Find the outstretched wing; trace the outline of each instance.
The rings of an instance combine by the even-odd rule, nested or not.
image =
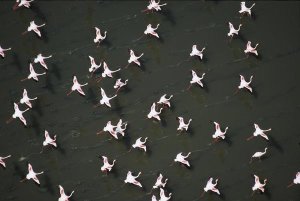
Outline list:
[[[77,82],[77,77],[75,75],[73,78],[73,83],[77,83],[78,81]]]
[[[104,90],[103,89],[102,87],[101,89],[101,93],[102,97],[106,97],[106,94]]]
[[[25,88],[23,92],[23,97],[26,97],[27,95],[27,90]]]
[[[230,30],[233,29],[234,29],[234,28],[231,22],[229,22],[229,26]]]
[[[29,162],[28,164],[28,172],[29,172],[33,171],[32,166]]]
[[[95,27],[96,33],[96,35],[100,35],[100,29],[97,27]]]
[[[46,139],[47,137],[48,139],[49,135],[48,130],[47,132],[45,129],[45,135],[44,133]]]
[[[220,129],[220,125],[216,122],[214,122],[215,126],[215,130],[219,130]]]
[[[61,195],[65,194],[63,187],[60,185],[59,184],[60,193]]]

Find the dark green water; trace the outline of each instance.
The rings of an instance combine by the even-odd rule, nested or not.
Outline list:
[[[173,201],[217,200],[232,201],[278,201],[300,201],[300,185],[286,188],[300,169],[300,137],[298,129],[300,104],[299,92],[300,58],[300,3],[283,1],[257,2],[253,10],[254,16],[240,19],[238,12],[240,2],[187,1],[183,2],[170,1],[162,13],[145,14],[140,11],[146,8],[147,2],[129,1],[123,2],[69,1],[34,1],[32,9],[22,9],[12,12],[13,2],[1,1],[0,6],[0,46],[12,48],[0,62],[0,89],[1,93],[0,126],[0,156],[11,154],[11,158],[6,160],[7,169],[0,168],[0,200],[50,200],[57,200],[59,196],[58,184],[62,185],[68,193],[75,189],[73,201],[88,201],[151,200],[151,195],[146,195],[151,189],[159,172],[168,178],[167,191],[172,193]],[[128,58],[128,47],[143,54],[143,70],[133,65],[123,70],[114,79],[105,79],[98,83],[88,74],[89,62],[88,55],[95,57],[97,63],[104,58],[112,69],[126,66]],[[26,129],[17,119],[7,125],[5,121],[13,114],[13,103],[20,100],[23,88],[27,89],[30,97],[38,96],[38,101],[33,102],[33,109],[24,114],[29,125]],[[47,62],[49,69],[47,76],[40,77],[38,84],[32,80],[19,82],[28,75],[28,62],[40,52],[44,55],[54,55]],[[99,87],[103,87],[109,96],[114,93],[113,85],[117,77],[129,79],[128,90],[123,90],[113,102],[111,109],[105,107],[93,108],[101,97]],[[163,111],[161,124],[145,118],[152,103],[165,93],[173,94],[172,109]],[[106,135],[96,136],[96,132],[102,129],[110,119],[115,124],[120,118],[129,123],[126,137],[117,141]],[[254,74],[252,85],[256,93],[252,95],[247,92],[235,94],[241,73],[247,78]],[[212,121],[218,121],[223,127],[228,126],[227,140],[211,145],[214,128]],[[102,161],[96,157],[102,154],[117,160],[114,172],[105,177],[101,172]],[[40,155],[45,129],[52,135],[56,134],[60,149],[47,149]],[[27,162],[31,163],[36,172],[45,171],[39,178],[41,183],[40,188],[31,181],[19,182],[27,173]],[[219,179],[219,188],[223,196],[208,193],[199,198],[207,181],[211,176]],[[263,129],[272,128],[269,142],[261,138],[245,141],[254,131],[253,123],[258,123]],[[136,42],[132,41],[141,36],[148,23],[160,24],[158,32],[162,39],[144,38]],[[122,185],[128,170],[143,173],[139,179],[144,186],[143,190],[131,185]],[[72,84],[72,75],[77,75],[80,83],[88,82],[89,86],[82,88],[88,96],[82,97],[76,93],[66,96]],[[204,80],[207,89],[194,86],[187,92],[192,70],[206,73]],[[254,182],[253,173],[268,180],[266,193],[251,195]],[[180,115],[192,119],[190,133],[181,135],[176,132],[178,124],[175,117]],[[188,169],[177,164],[170,166],[177,153],[181,151],[185,153],[191,151],[190,161],[192,168]],[[145,154],[138,150],[127,151],[139,136],[148,137],[149,153]],[[97,48],[93,41],[95,34],[94,25],[108,31],[107,43]],[[242,60],[247,39],[258,44],[259,58],[252,57]],[[42,30],[43,39],[37,38],[34,32],[21,36],[33,18],[37,24],[46,23]],[[206,47],[204,54],[205,60],[201,62],[197,59],[187,60],[193,44]],[[235,25],[242,23],[241,36],[229,42],[227,36],[229,20]],[[257,151],[262,151],[265,147],[269,147],[266,158],[249,164],[250,156]],[[44,72],[36,63],[35,68],[37,72]]]

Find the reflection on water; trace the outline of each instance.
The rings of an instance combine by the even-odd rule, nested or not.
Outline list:
[[[7,169],[1,169],[0,200],[54,200],[59,198],[58,184],[63,185],[68,195],[74,189],[72,200],[151,200],[150,192],[159,172],[168,178],[167,192],[172,192],[172,200],[281,200],[296,201],[300,197],[299,186],[287,187],[299,169],[299,150],[300,136],[296,129],[299,118],[299,97],[298,88],[300,36],[299,18],[300,4],[296,2],[256,2],[253,18],[245,17],[241,19],[238,13],[240,7],[239,2],[201,1],[169,1],[161,13],[140,13],[146,6],[147,2],[89,1],[64,2],[36,1],[31,9],[22,9],[12,12],[13,2],[3,1],[0,7],[1,34],[0,46],[12,48],[0,62],[1,97],[0,156],[13,155],[6,161]],[[90,64],[88,56],[94,57],[96,61],[106,61],[111,69],[124,68],[127,64],[129,47],[139,54],[143,52],[142,67],[132,65],[120,71],[116,78],[105,78],[98,84],[88,71]],[[13,103],[21,98],[23,88],[27,89],[30,95],[39,98],[33,104],[33,109],[24,114],[29,124],[27,128],[15,120],[6,126],[5,122],[13,112]],[[47,76],[41,77],[39,82],[32,81],[20,82],[28,73],[29,62],[40,52],[45,55],[54,55],[47,62],[49,69]],[[145,118],[152,103],[166,93],[175,95],[171,101],[172,107],[161,112],[162,124]],[[113,86],[117,77],[129,80],[127,88],[120,91],[117,98],[111,101],[112,108],[100,107],[94,108],[101,98],[99,87],[103,87],[109,97],[115,93]],[[96,135],[110,119],[115,125],[120,118],[129,123],[125,138],[115,140],[107,134]],[[26,174],[28,161],[37,170],[44,170],[44,174],[39,176],[41,187],[36,186],[32,181],[20,183]],[[211,136],[214,132],[213,120],[229,127],[226,140],[213,144]],[[253,173],[268,179],[267,193],[251,195],[254,180]],[[269,142],[259,138],[245,141],[254,131],[253,122],[264,128],[272,128]],[[255,95],[242,91],[236,94],[240,73],[247,78],[254,74],[252,85]],[[218,186],[223,196],[208,193],[199,198],[209,177],[219,178]],[[75,93],[66,96],[70,89],[73,75],[77,76],[80,83],[90,83],[84,89],[87,97],[82,97]],[[135,174],[141,171],[140,181],[145,188],[139,189],[123,182],[129,169]],[[99,170],[102,164],[99,155],[118,160],[111,174],[106,175]],[[177,134],[177,115],[193,119],[188,133]],[[148,23],[160,24],[158,32],[162,39],[141,37]],[[205,72],[204,89],[194,85],[188,90],[192,68],[200,75]],[[248,40],[259,44],[258,51],[261,56],[245,58],[243,51]],[[172,163],[178,152],[190,153],[191,169]],[[32,33],[23,34],[32,19],[38,24],[47,23],[42,29],[42,40]],[[106,41],[98,47],[92,42],[95,35],[94,25],[108,31]],[[42,150],[45,129],[57,137],[58,149],[48,147]],[[235,25],[242,23],[241,36],[230,41],[227,37],[229,20]],[[133,149],[128,152],[138,137],[148,137],[148,153]],[[206,48],[203,61],[188,57],[193,44]],[[249,164],[251,154],[268,147],[267,155],[261,161],[256,160]],[[41,68],[35,63],[34,68],[40,73]]]

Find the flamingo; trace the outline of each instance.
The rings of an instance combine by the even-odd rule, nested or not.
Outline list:
[[[0,54],[2,57],[3,59],[5,57],[5,53],[4,52],[12,49],[10,48],[5,49],[0,46]]]
[[[46,25],[45,23],[41,25],[36,25],[34,21],[31,21],[30,24],[27,29],[27,32],[33,31],[40,37],[41,37],[41,33],[38,28],[42,27]],[[25,31],[24,33],[26,33]]]
[[[115,165],[116,159],[115,161],[114,159],[112,164],[109,164],[108,159],[106,156],[102,156],[103,162],[104,163],[102,167],[101,166],[101,171],[106,173],[111,171],[114,165]]]
[[[147,116],[149,119],[154,118],[158,120],[158,121],[162,121],[161,120],[159,116],[159,114],[161,114],[162,109],[161,107],[158,113],[155,109],[156,105],[155,102],[154,102],[151,107],[151,109]]]
[[[228,129],[228,127],[225,128],[224,132],[221,131],[220,125],[216,122],[214,122],[215,126],[215,133],[211,136],[216,140],[218,140],[220,138],[225,139],[225,135]]]
[[[162,187],[164,188],[167,183],[168,179],[167,177],[163,183],[163,174],[162,176],[161,172],[157,178],[156,182],[153,187],[153,189],[156,189]]]
[[[258,42],[255,46],[256,47],[252,47],[251,45],[251,41],[248,41],[246,47],[246,49],[244,51],[245,54],[247,54],[251,53],[256,55],[257,57],[258,55],[258,53],[256,49],[259,44]]]
[[[147,136],[144,141],[140,140],[143,138],[141,137],[140,136],[132,146],[134,148],[138,148],[143,149],[146,153],[146,145],[145,144],[148,138]]]
[[[296,176],[292,183],[287,186],[287,188],[288,188],[296,184],[300,184],[300,172],[298,172],[297,171]]]
[[[237,35],[238,35],[238,31],[239,32],[242,25],[243,24],[239,24],[239,28],[237,29],[236,30],[231,22],[229,22],[229,29],[230,29],[227,35],[232,38],[233,38],[234,34]]]
[[[160,188],[160,201],[167,201],[171,199],[172,192],[171,194],[170,192],[168,197],[167,195],[166,197],[164,189]]]
[[[213,178],[211,177],[208,181],[204,189],[204,191],[202,195],[201,198],[204,194],[204,192],[212,191],[213,192],[218,193],[216,194],[220,195],[220,193],[218,189],[216,188],[218,181],[218,180],[217,178],[214,184],[213,182]]]
[[[94,58],[90,56],[89,57],[91,65],[90,69],[89,67],[89,72],[93,73],[98,69],[101,67],[101,61],[99,65],[96,64]]]
[[[155,195],[152,195],[151,201],[158,201]]]
[[[185,123],[183,117],[177,117],[177,120],[179,120],[179,125],[177,129],[177,130],[182,131],[184,130],[187,131],[191,121],[193,120],[191,119],[189,119],[188,123]]]
[[[20,119],[25,126],[27,126],[27,124],[26,120],[23,115],[23,113],[29,110],[29,108],[28,108],[23,111],[21,111],[16,103],[14,103],[14,114],[12,115],[12,119],[11,117],[8,121],[6,121],[7,124],[11,122],[13,119],[18,118]]]
[[[132,49],[129,49],[130,55],[130,57],[128,61],[128,64],[125,68],[127,68],[129,65],[129,63],[130,65],[133,61],[136,65],[141,66],[141,64],[139,60],[144,54],[145,53],[142,53],[138,56],[137,57]]]
[[[30,101],[32,100],[36,100],[37,98],[38,97],[33,98],[29,98],[28,95],[27,91],[25,88],[23,91],[23,96],[20,100],[20,103],[23,104],[25,103],[29,108],[32,108],[32,105]]]
[[[130,183],[134,185],[138,186],[142,188],[142,186],[140,182],[136,180],[140,175],[141,173],[140,171],[137,176],[133,176],[131,171],[128,171],[126,179],[123,181],[126,183]]]
[[[13,10],[17,10],[16,9],[23,6],[27,8],[30,8],[30,3],[34,1],[35,0],[16,0],[16,4],[14,5]]]
[[[260,183],[259,178],[258,176],[254,175],[255,181],[255,183],[253,187],[252,188],[254,194],[254,191],[259,190],[262,192],[264,192],[265,191],[264,186],[266,185],[267,179],[264,179],[264,183],[262,183],[264,184]]]
[[[261,128],[255,123],[254,122],[255,132],[254,131],[253,136],[251,136],[248,138],[246,139],[249,140],[250,140],[254,137],[259,136],[259,135],[267,140],[269,140],[268,136],[264,133],[272,130],[270,129],[272,128],[270,128],[266,130],[259,129]]]
[[[157,103],[157,104],[161,104],[165,106],[168,106],[170,108],[171,107],[170,100],[173,96],[174,95],[170,95],[170,96],[168,99],[167,96],[166,98],[167,94],[163,94],[165,95],[162,95]]]
[[[174,160],[175,162],[179,162],[189,167],[190,167],[189,161],[185,160],[191,153],[190,151],[186,156],[182,155],[182,152],[180,152],[180,154],[179,152]]]
[[[69,196],[65,194],[64,189],[61,185],[59,185],[60,195],[60,199],[59,197],[58,201],[69,201],[69,198],[73,195],[74,191],[73,190]]]
[[[108,97],[105,92],[103,88],[101,88],[101,92],[102,98],[100,101],[100,105],[101,105],[105,104],[106,106],[111,107],[110,100],[118,96],[117,95],[117,94],[111,97]]]
[[[47,56],[42,56],[42,54],[38,54],[36,58],[34,59],[34,63],[40,63],[47,71],[48,69],[48,68],[44,60],[45,59],[51,58],[52,56],[53,55]]]
[[[253,3],[251,7],[248,8],[248,6],[247,8],[245,2],[241,2],[241,8],[239,12],[240,14],[244,14],[247,13],[250,17],[251,15],[251,9],[254,7],[255,3]]]
[[[51,145],[55,147],[57,147],[56,140],[56,136],[55,134],[53,139],[52,139],[49,134],[47,130],[46,129],[44,134],[45,138],[45,139],[43,143],[43,146]]]
[[[88,83],[82,84],[82,85],[77,81],[77,77],[75,76],[73,76],[73,84],[71,90],[67,95],[69,96],[73,91],[76,91],[82,95],[85,96],[85,94],[82,89],[81,87],[88,85]]]
[[[22,79],[21,81],[30,80],[28,79],[33,79],[38,82],[39,81],[38,76],[40,76],[46,74],[46,72],[40,74],[36,73],[34,69],[32,64],[30,63],[29,67],[30,73],[27,78]]]
[[[100,77],[97,81],[97,82],[101,81],[102,78],[109,77],[111,78],[113,77],[112,74],[113,73],[117,72],[121,70],[121,68],[118,69],[114,71],[110,70],[107,65],[106,62],[103,62],[103,66],[104,70],[102,74],[102,77]]]
[[[144,32],[145,35],[149,35],[149,34],[158,38],[159,38],[159,35],[155,32],[158,28],[160,24],[157,24],[157,25],[154,29],[151,24],[148,24],[146,30]]]
[[[35,183],[36,182],[39,186],[40,185],[39,178],[38,180],[37,175],[43,174],[44,173],[43,171],[39,173],[35,173],[33,169],[31,164],[29,162],[28,165],[28,174],[27,174],[25,179],[21,180],[21,182],[22,182],[27,179],[28,180],[33,179]]]
[[[192,84],[196,83],[203,88],[202,78],[203,79],[205,75],[205,73],[202,74],[202,77],[199,77],[194,70],[191,70],[192,74],[192,80],[190,82],[190,86],[188,87],[188,91],[192,85]]]
[[[267,148],[267,146],[264,150],[264,152],[257,152],[252,155],[250,162],[251,163],[253,158],[259,158],[259,161],[261,157],[266,154]]]
[[[157,2],[154,0],[150,0],[149,2],[149,6],[148,4],[147,9],[143,10],[143,12],[150,11],[155,11],[153,10],[158,11],[160,11],[162,6],[168,5],[166,4],[168,3],[160,4],[159,5],[160,1],[160,0],[157,1]]]
[[[3,160],[8,158],[12,156],[10,155],[3,157],[0,156],[0,165],[2,165],[5,169],[6,167],[6,165],[4,161]]]
[[[119,139],[118,138],[117,134],[114,129],[118,126],[113,126],[111,123],[111,121],[108,121],[105,127],[104,127],[102,131],[97,132],[97,135],[101,134],[103,132],[109,132],[115,139]]]
[[[200,52],[197,48],[197,45],[193,45],[192,48],[192,52],[190,54],[191,58],[193,56],[198,56],[202,61],[203,57],[203,52],[206,48],[204,46]]]
[[[115,83],[114,88],[117,89],[116,92],[117,94],[119,90],[123,87],[127,85],[128,79],[124,80],[126,81],[124,82],[123,83],[120,77],[119,79],[117,79]]]
[[[124,122],[123,124],[122,119],[120,119],[119,122],[118,122],[116,127],[115,128],[115,134],[117,135],[119,132],[124,138],[125,134],[124,131],[126,130],[127,126],[127,122]],[[121,127],[124,126],[124,128]]]
[[[248,89],[252,94],[252,87],[251,89],[250,85],[252,81],[253,75],[251,76],[249,82],[245,81],[245,79],[243,75],[240,75],[240,86],[239,84],[238,89],[242,89],[244,88]]]
[[[100,44],[100,42],[104,40],[106,37],[107,31],[104,31],[104,35],[102,36],[100,32],[100,29],[97,27],[95,27],[96,32],[96,36],[94,40],[94,43],[98,43],[99,46]]]

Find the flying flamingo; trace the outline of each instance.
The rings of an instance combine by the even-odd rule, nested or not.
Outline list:
[[[23,96],[20,100],[20,103],[23,104],[25,103],[29,108],[32,108],[32,105],[30,101],[32,100],[36,100],[37,98],[38,97],[33,98],[29,98],[28,95],[27,91],[25,88],[23,92]]]
[[[127,68],[133,61],[136,65],[141,66],[141,64],[138,59],[139,59],[145,54],[143,53],[142,53],[138,56],[137,57],[132,49],[129,49],[130,57],[128,61],[128,63],[126,67],[124,68]]]
[[[160,24],[157,24],[157,25],[154,29],[151,24],[148,24],[146,30],[144,32],[145,35],[149,35],[149,34],[158,38],[159,38],[159,35],[155,32],[158,28]]]
[[[105,92],[103,88],[101,88],[101,92],[102,98],[100,101],[100,104],[95,105],[96,108],[97,106],[105,104],[107,107],[111,107],[110,100],[118,96],[117,95],[117,94],[111,97],[108,97]]]
[[[116,161],[117,160],[113,160],[113,163],[111,164],[109,164],[108,159],[106,156],[102,156],[103,162],[104,163],[102,167],[101,166],[101,171],[106,173],[111,171]]]
[[[98,135],[104,132],[109,132],[115,139],[119,139],[118,138],[117,134],[114,129],[118,126],[113,126],[111,123],[111,121],[108,121],[106,125],[103,129],[102,131],[97,132],[97,136]]]
[[[264,152],[257,152],[253,154],[251,158],[250,163],[252,163],[252,159],[255,158],[259,158],[259,161],[261,157],[266,154],[267,148],[266,149],[265,147]]]
[[[33,179],[35,183],[36,182],[39,186],[40,184],[40,183],[37,177],[37,175],[43,174],[44,173],[43,171],[39,173],[35,173],[33,169],[31,164],[29,162],[28,165],[28,174],[27,174],[25,179],[21,180],[21,182],[25,181],[26,179],[28,180]]]
[[[103,41],[106,37],[107,31],[105,31],[103,36],[101,35],[100,30],[99,28],[95,27],[96,32],[96,36],[94,40],[94,43],[98,43],[98,47],[99,46],[101,41]]]
[[[60,195],[60,199],[59,197],[58,201],[69,201],[69,198],[73,195],[74,191],[73,190],[69,196],[65,194],[64,189],[61,185],[59,185]]]
[[[170,192],[168,197],[167,195],[166,197],[164,189],[160,188],[160,201],[167,201],[171,199],[172,192],[171,194]]]
[[[227,35],[232,38],[233,38],[234,35],[238,35],[238,31],[239,32],[242,25],[243,24],[239,24],[239,28],[237,29],[236,30],[231,22],[229,22],[229,29],[230,29]]]
[[[48,68],[44,60],[45,59],[51,58],[52,56],[53,55],[47,56],[42,56],[42,54],[38,54],[36,58],[34,59],[34,63],[40,63],[47,71],[48,69]]]
[[[127,122],[124,122],[124,124],[121,118],[119,121],[119,123],[118,121],[116,128],[115,126],[115,131],[114,129],[116,136],[118,133],[121,134],[124,138],[125,134],[124,131],[126,130],[127,126]],[[121,127],[124,126],[124,128]]]
[[[0,165],[2,165],[5,169],[6,167],[6,165],[4,161],[3,160],[8,158],[12,156],[10,155],[3,157],[0,156]]]
[[[133,176],[131,171],[128,171],[126,179],[123,181],[126,183],[130,183],[134,185],[138,186],[142,188],[142,187],[141,183],[136,180],[140,175],[141,173],[140,171],[137,176]]]
[[[218,180],[217,178],[214,184],[213,182],[213,178],[211,177],[208,181],[204,189],[204,191],[201,196],[202,198],[205,192],[212,191],[218,194],[219,196],[220,194],[220,193],[218,189],[216,188],[218,181]]]
[[[255,179],[255,183],[253,187],[252,188],[254,194],[254,191],[259,190],[262,192],[264,192],[265,191],[264,186],[266,185],[267,179],[264,179],[264,183],[262,183],[264,184],[260,183],[259,178],[258,176],[254,175]]]
[[[192,85],[192,84],[196,83],[203,88],[203,84],[201,80],[204,78],[205,73],[202,74],[202,77],[199,77],[194,70],[191,70],[192,74],[192,80],[190,82],[190,86],[186,89],[189,90]]]
[[[192,48],[192,52],[190,54],[191,58],[193,56],[198,56],[202,61],[203,57],[203,52],[206,48],[204,46],[200,52],[197,48],[197,45],[193,45]]]
[[[30,63],[29,67],[30,73],[27,78],[22,79],[21,81],[30,80],[28,79],[33,79],[38,82],[39,81],[38,76],[46,74],[46,72],[40,74],[36,73],[34,69],[32,64]]]
[[[16,103],[14,103],[14,113],[10,119],[6,121],[7,124],[11,122],[13,119],[18,118],[20,119],[25,126],[27,126],[27,124],[26,120],[23,116],[23,113],[29,110],[29,108],[25,109],[27,110],[21,111]]]
[[[0,54],[2,57],[3,59],[5,57],[5,53],[4,52],[12,49],[10,48],[5,49],[0,46]]]
[[[162,4],[158,4],[160,3],[160,0],[157,1],[157,2],[154,0],[150,0],[149,2],[149,6],[148,4],[147,9],[146,9],[141,12],[147,12],[156,10],[154,11],[160,11],[161,9],[160,7],[167,5],[167,3]]]
[[[19,9],[18,8],[23,6],[27,8],[30,8],[30,3],[34,1],[35,0],[16,0],[16,2],[14,6],[13,5],[13,10]]]
[[[98,69],[101,67],[101,61],[99,65],[96,64],[94,58],[90,56],[89,57],[91,65],[90,69],[89,67],[89,72],[93,73]]]
[[[29,27],[28,25],[27,32],[26,30],[23,34],[27,33],[28,32],[33,31],[40,37],[41,37],[41,33],[38,28],[41,27],[45,26],[46,24],[45,23],[41,25],[36,25],[34,21],[31,21]]]
[[[128,79],[124,80],[126,81],[124,82],[123,83],[120,77],[119,79],[117,79],[115,83],[114,88],[117,89],[116,92],[117,94],[119,90],[123,87],[127,85]]]
[[[162,187],[164,188],[167,183],[168,180],[167,177],[163,183],[163,174],[162,176],[161,172],[157,178],[156,182],[153,187],[153,189],[156,189]]]
[[[182,131],[184,130],[187,131],[191,121],[193,120],[191,119],[189,119],[188,123],[185,123],[183,117],[177,117],[177,120],[179,120],[179,125],[177,129],[177,130]]]
[[[224,139],[225,139],[225,135],[228,129],[228,127],[225,128],[224,132],[221,131],[220,125],[216,122],[214,122],[215,126],[215,133],[211,136],[215,139],[214,142],[221,138]]]
[[[55,134],[53,139],[52,139],[49,134],[47,130],[46,129],[44,134],[45,138],[45,139],[43,143],[43,146],[51,145],[55,147],[57,147],[56,140],[56,136]]]
[[[250,17],[251,15],[251,10],[255,4],[254,2],[251,7],[248,8],[248,6],[247,8],[245,2],[241,2],[241,8],[239,12],[240,14],[244,14],[247,13]]]
[[[170,99],[174,96],[172,95],[171,94],[169,98],[165,97],[168,95],[166,94],[164,94],[164,95],[160,97],[159,102],[158,100],[157,104],[162,104],[164,106],[168,106],[170,108],[171,107],[170,103]]]
[[[103,62],[103,66],[104,70],[102,74],[102,77],[101,77],[96,81],[98,82],[102,80],[102,78],[109,77],[111,78],[113,77],[112,74],[113,73],[117,72],[121,70],[121,68],[118,69],[114,71],[110,70],[107,65],[106,62]]]
[[[159,116],[159,114],[161,114],[162,109],[161,107],[158,113],[155,109],[156,105],[155,102],[154,102],[151,107],[151,109],[147,116],[149,119],[154,118],[158,120],[158,121],[162,121],[161,120]]]
[[[180,152],[180,154],[179,152],[174,160],[175,162],[179,162],[189,167],[190,167],[189,161],[185,160],[191,153],[190,151],[186,156],[182,155],[182,152]]]
[[[259,135],[267,140],[269,140],[268,137],[264,132],[272,131],[271,130],[271,128],[270,128],[266,130],[259,129],[261,128],[256,124],[254,122],[255,132],[254,131],[253,136],[251,136],[248,138],[246,139],[249,140],[250,140],[255,137]]]
[[[148,138],[147,136],[144,141],[140,140],[143,138],[141,137],[140,136],[132,146],[134,148],[139,148],[144,150],[145,153],[146,151],[146,145],[145,144]]]
[[[238,89],[242,89],[244,88],[248,89],[252,94],[252,87],[250,87],[250,85],[252,81],[253,75],[251,76],[249,82],[245,81],[245,79],[243,75],[240,75],[240,86],[239,84]]]
[[[68,97],[72,92],[76,91],[82,95],[85,96],[85,94],[82,89],[81,87],[88,85],[88,83],[86,83],[82,85],[77,81],[77,77],[75,76],[73,76],[73,84],[71,90],[67,95]]]
[[[296,177],[291,184],[290,184],[286,187],[288,188],[296,184],[300,184],[300,172],[297,172],[296,175]]]
[[[245,54],[250,54],[251,53],[256,55],[257,57],[258,55],[258,53],[256,49],[259,44],[258,42],[255,46],[256,47],[252,47],[251,45],[251,41],[248,41],[246,47],[246,49],[244,51]]]

